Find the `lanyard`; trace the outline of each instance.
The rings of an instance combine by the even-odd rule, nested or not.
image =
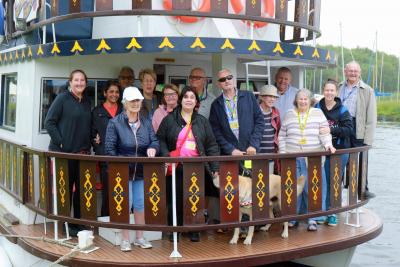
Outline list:
[[[309,110],[307,110],[306,116],[303,122],[302,122],[300,117],[300,113],[299,111],[297,112],[299,127],[302,137],[304,134],[304,130],[306,127],[307,122],[309,114]]]
[[[233,99],[233,105],[231,105],[231,101],[228,99],[225,100],[227,105],[229,115],[231,119],[236,119],[237,117],[237,110],[236,106],[237,100],[237,95],[235,95]]]
[[[347,96],[345,96],[346,90],[344,90],[343,95],[343,102],[346,102],[347,98],[348,100],[349,98],[353,93],[356,89],[353,87],[350,92],[350,93],[347,94]]]

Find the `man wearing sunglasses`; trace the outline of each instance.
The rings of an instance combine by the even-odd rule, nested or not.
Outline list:
[[[256,99],[253,93],[248,91],[240,91],[235,86],[235,80],[230,70],[223,69],[217,73],[218,85],[222,90],[222,94],[212,103],[209,120],[211,125],[222,155],[241,155],[245,154],[252,155],[256,154],[260,147],[260,143],[264,129],[264,118]]]
[[[209,117],[211,105],[214,100],[215,100],[215,96],[209,92],[208,93],[207,86],[207,79],[205,73],[205,72],[202,68],[196,67],[191,70],[189,77],[189,85],[195,89],[200,99],[200,105],[198,111],[198,113],[202,115],[208,119]]]

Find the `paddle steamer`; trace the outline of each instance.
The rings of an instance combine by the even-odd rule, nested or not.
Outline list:
[[[185,188],[184,226],[168,226],[166,218],[165,175],[164,163],[178,161],[170,158],[121,158],[55,153],[47,151],[49,137],[44,128],[44,119],[51,104],[57,94],[67,89],[68,74],[74,69],[83,69],[89,77],[87,92],[94,107],[102,100],[101,90],[107,80],[116,77],[121,66],[131,66],[137,74],[144,67],[153,68],[157,72],[158,90],[166,83],[187,84],[190,68],[203,67],[209,79],[209,90],[218,95],[214,74],[222,68],[229,68],[237,79],[238,88],[256,92],[262,85],[273,82],[272,78],[279,66],[289,66],[293,73],[293,86],[304,87],[306,69],[335,66],[337,58],[333,52],[305,45],[305,41],[318,39],[321,8],[321,0],[56,0],[2,0],[0,5],[1,27],[0,65],[1,85],[0,124],[0,227],[2,232],[0,254],[2,266],[45,266],[65,255],[60,264],[72,266],[201,265],[258,265],[291,260],[317,266],[348,266],[356,246],[379,235],[382,230],[382,222],[373,212],[365,209],[361,215],[357,209],[367,203],[362,196],[368,165],[367,158],[369,147],[345,150],[331,157],[331,210],[321,211],[321,161],[325,153],[313,153],[301,154],[309,159],[309,213],[296,216],[296,197],[295,160],[300,154],[268,154],[252,156],[182,159],[186,179]],[[317,233],[307,233],[303,226],[291,231],[288,239],[281,239],[278,223],[267,233],[256,232],[252,245],[229,245],[230,234],[215,234],[216,229],[296,220],[341,212],[339,225],[335,228],[321,227]],[[191,243],[182,239],[179,243],[171,243],[167,240],[154,240],[152,250],[135,249],[129,253],[122,253],[112,237],[108,238],[100,232],[118,235],[114,229],[141,229],[158,233],[175,231],[182,232],[203,230],[200,243]],[[128,162],[144,162],[145,178],[145,225],[129,224],[129,210],[126,195]],[[204,214],[205,208],[203,163],[211,160],[221,162],[220,225],[205,224]],[[240,222],[238,216],[238,177],[237,160],[252,160],[253,198],[253,221]],[[269,218],[268,159],[282,159],[282,212],[279,218]],[[66,164],[68,159],[81,160],[81,220],[71,218]],[[78,240],[67,240],[62,230],[65,222],[82,224],[93,228],[95,235],[93,247],[99,248],[89,253],[71,252]],[[107,193],[96,189],[96,163],[105,160],[109,162],[110,189]],[[97,196],[101,194],[110,194],[110,216],[107,221],[99,220]],[[342,191],[340,177],[340,153],[351,153],[346,175],[350,181],[348,190]],[[362,162],[357,159],[360,153],[364,154]]]

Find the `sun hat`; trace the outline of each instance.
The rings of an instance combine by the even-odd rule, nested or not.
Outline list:
[[[125,101],[139,100],[143,100],[144,98],[137,87],[128,87],[124,89],[123,94],[122,100]]]
[[[261,88],[259,92],[259,95],[264,96],[266,95],[271,96],[279,97],[279,94],[277,92],[277,88],[273,85],[265,85],[262,87]]]

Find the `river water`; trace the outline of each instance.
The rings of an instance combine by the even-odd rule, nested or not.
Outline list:
[[[351,267],[379,266],[380,267],[400,267],[400,166],[400,125],[380,124],[377,129],[376,136],[372,149],[369,153],[369,190],[378,196],[371,200],[366,207],[372,210],[380,216],[384,224],[383,231],[380,236],[368,242],[358,246],[352,261]]]

